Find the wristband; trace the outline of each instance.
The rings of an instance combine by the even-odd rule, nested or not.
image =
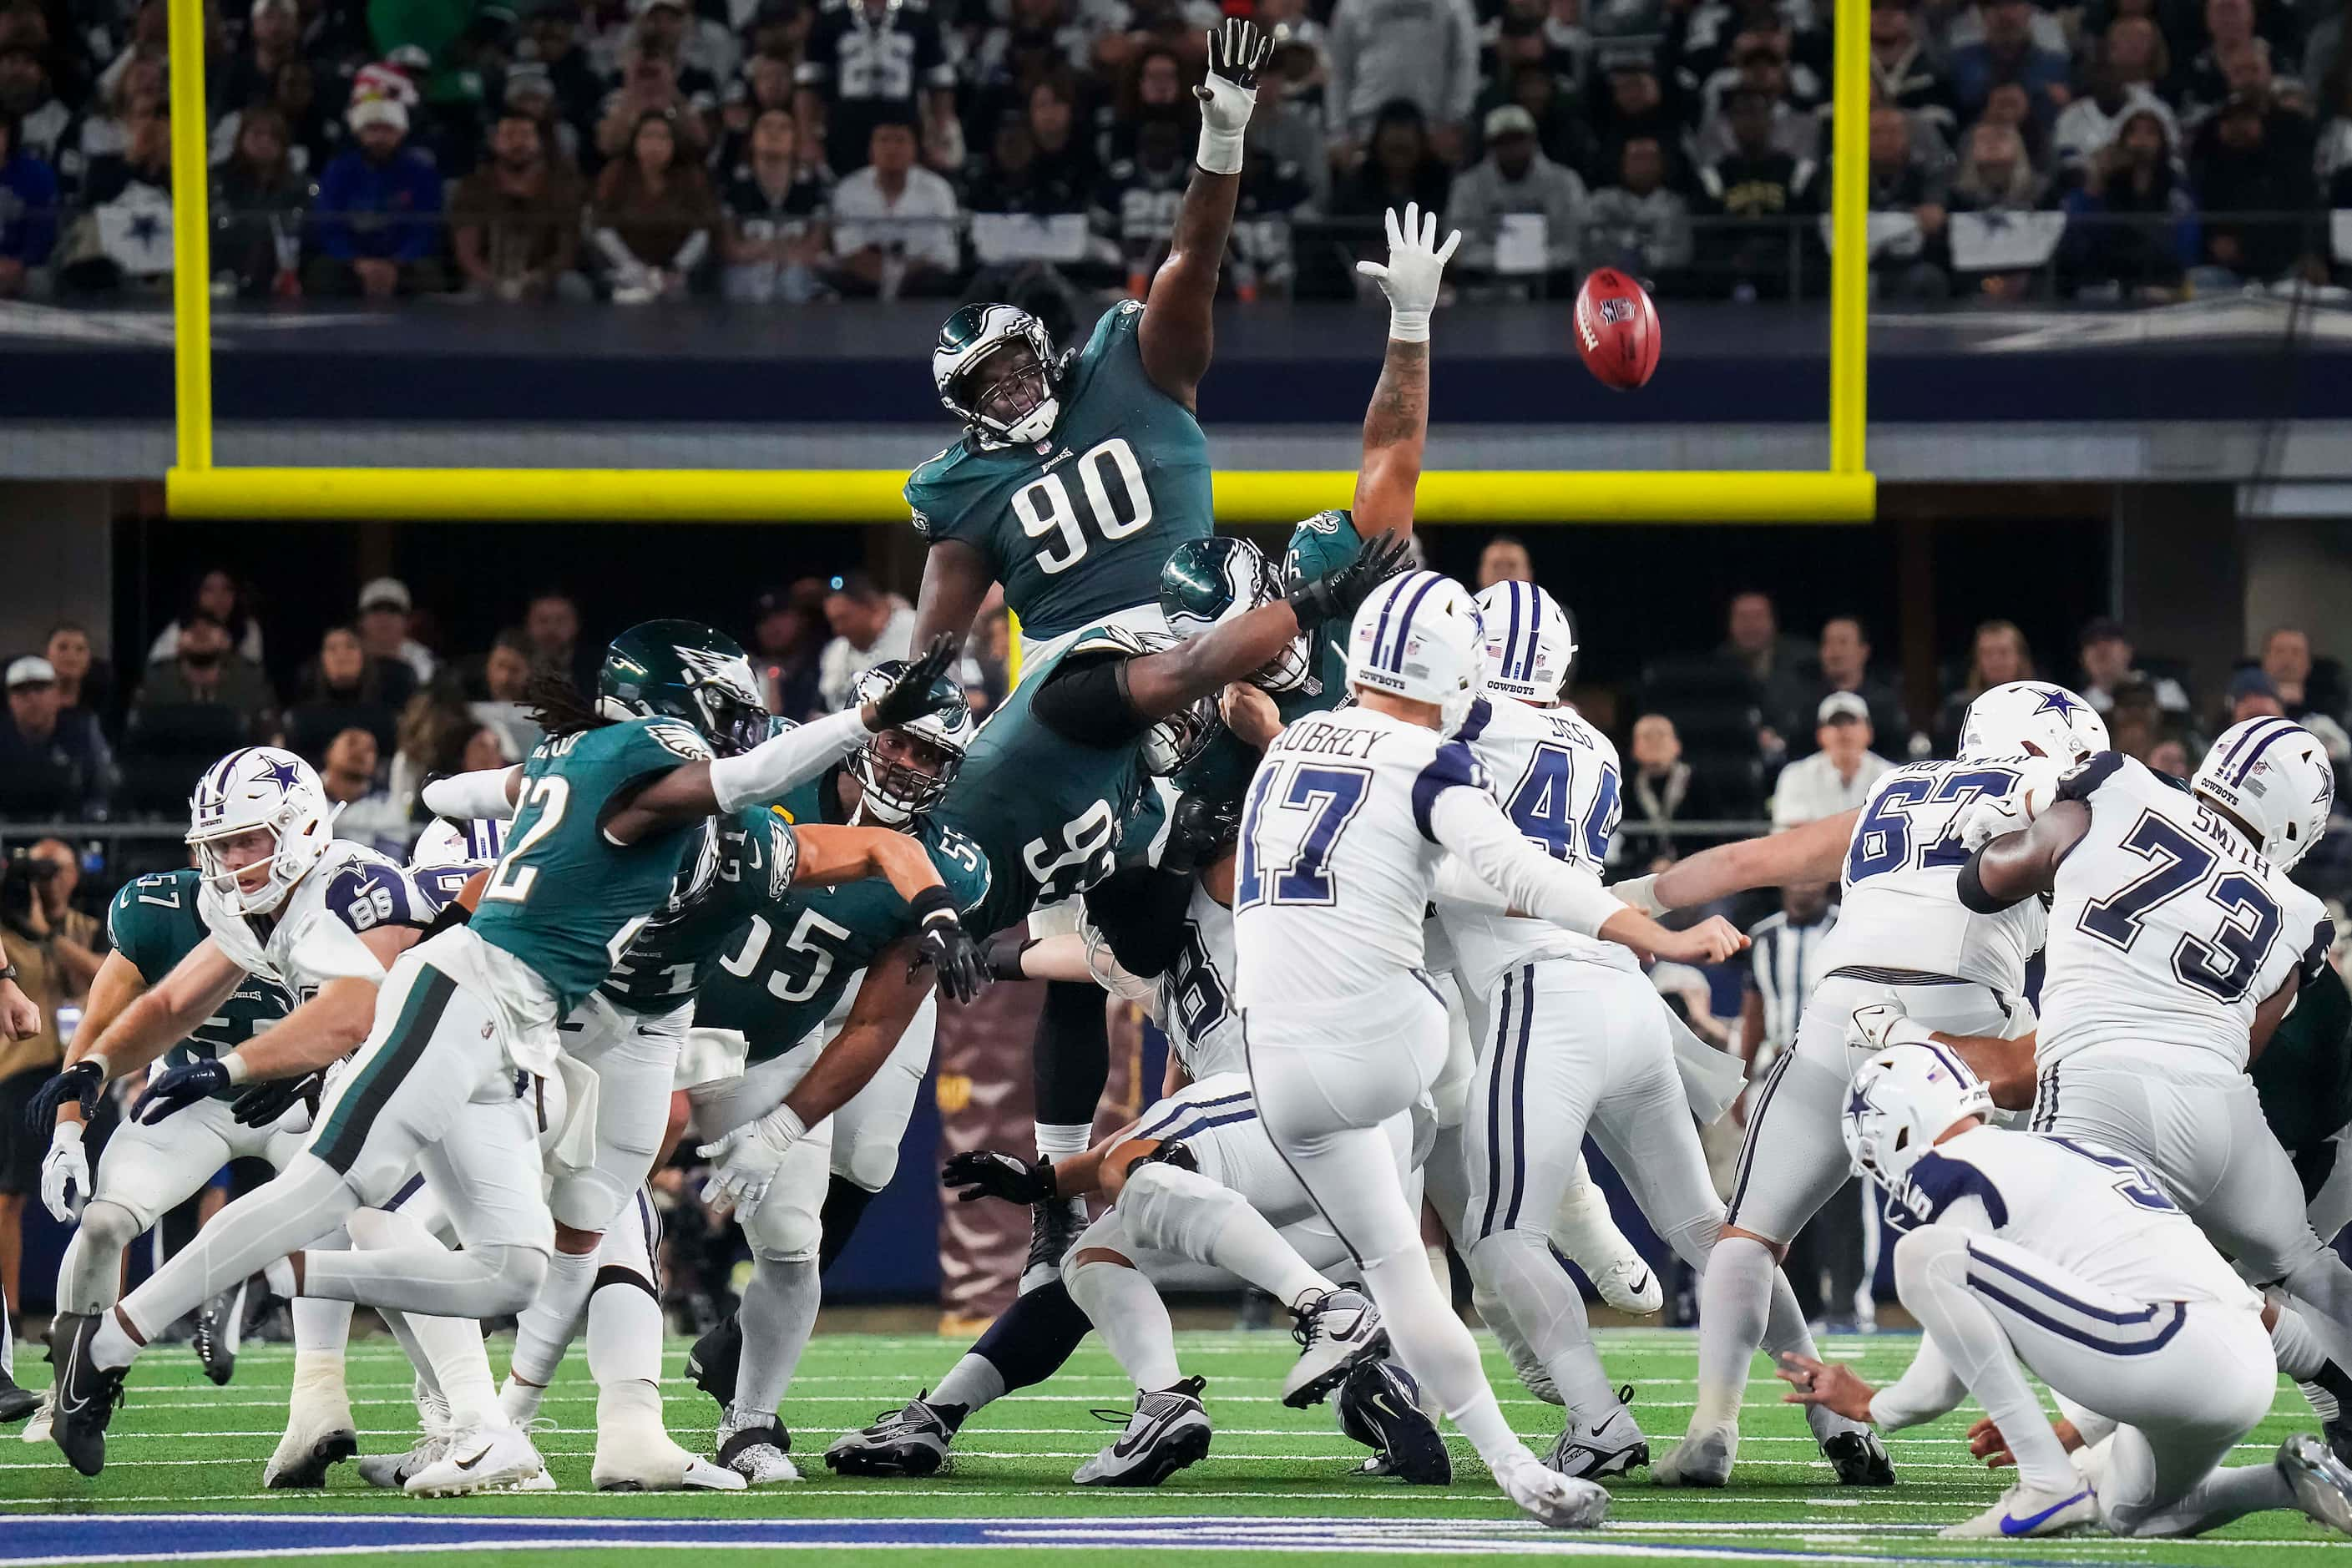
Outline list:
[[[1652,918],[1661,917],[1670,912],[1657,899],[1654,889],[1659,876],[1653,874],[1622,880],[1609,885],[1607,890],[1622,902]]]
[[[79,1058],[73,1066],[79,1066],[86,1064],[95,1065],[100,1074],[100,1083],[110,1080],[112,1077],[110,1060],[101,1053],[90,1050]]]
[[[241,1087],[249,1081],[252,1076],[249,1068],[243,1061],[239,1053],[232,1052],[215,1059],[223,1068],[231,1087]]]
[[[84,1123],[79,1120],[60,1120],[53,1130],[51,1147],[55,1148],[64,1144],[80,1142],[84,1136]]]
[[[1411,342],[1427,342],[1430,338],[1431,311],[1425,309],[1408,311],[1391,308],[1389,338],[1393,341]]]
[[[959,918],[952,896],[943,885],[935,885],[923,889],[908,901],[908,910],[920,924],[928,925],[943,916],[950,921],[956,921]]]
[[[19,971],[16,963],[12,962],[0,963],[0,982],[15,983],[19,980]]]
[[[1212,174],[1233,175],[1240,172],[1244,164],[1245,131],[1223,132],[1212,129],[1204,123],[1200,133],[1196,161],[1201,169]]]

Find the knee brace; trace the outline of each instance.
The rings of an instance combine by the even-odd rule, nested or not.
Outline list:
[[[1167,1162],[1148,1161],[1130,1168],[1118,1206],[1126,1216],[1127,1231],[1139,1246],[1172,1253],[1198,1261],[1206,1261],[1208,1250],[1234,1212],[1245,1205],[1240,1194],[1193,1171]]]

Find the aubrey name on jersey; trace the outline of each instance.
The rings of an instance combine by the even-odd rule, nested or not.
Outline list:
[[[361,933],[381,927],[425,927],[433,913],[403,867],[373,849],[349,840],[334,840],[271,914],[240,915],[218,890],[199,879],[195,904],[205,929],[224,954],[252,975],[275,983],[299,1003],[330,980],[346,977],[380,980],[384,967],[359,939]]]
[[[1992,914],[1973,913],[1960,903],[1957,891],[1959,871],[1970,858],[1958,830],[1960,817],[1978,798],[2004,798],[2017,788],[2035,759],[2022,757],[1924,762],[1895,768],[1874,783],[1860,810],[1841,873],[1842,912],[1821,953],[1822,973],[1899,984],[1928,977],[1975,982],[2008,999],[2023,994],[2028,959],[2044,943],[2044,910],[2040,900],[2029,900]]]
[[[111,901],[106,917],[110,942],[152,988],[209,934],[196,910],[201,874],[192,868],[142,876],[121,887]],[[292,997],[273,980],[248,973],[215,1014],[195,1026],[164,1058],[167,1068],[214,1058],[238,1047],[285,1016],[293,1005]],[[231,1088],[215,1098],[233,1099],[243,1090]]]
[[[1206,440],[1193,414],[1153,384],[1143,364],[1137,335],[1144,307],[1128,300],[1106,312],[1058,389],[1063,410],[1049,440],[1021,446],[984,446],[971,435],[916,468],[904,488],[915,525],[927,540],[959,539],[986,558],[1027,638],[1043,641],[1076,631],[1112,612],[1157,602],[1160,571],[1177,544],[1212,533],[1213,517]]]
[[[2182,1047],[2213,1053],[2236,1071],[2246,1068],[2255,1012],[2300,965],[2312,974],[2324,963],[2334,933],[2319,899],[2289,879],[2210,805],[2118,752],[2094,755],[2063,778],[2057,797],[2087,805],[2091,819],[2085,833],[2059,863],[2053,888],[2037,1061],[2044,1067],[2084,1047],[2106,1044]]]
[[[887,879],[876,878],[827,888],[779,886],[730,936],[695,995],[694,1026],[738,1031],[746,1037],[750,1061],[765,1061],[788,1051],[822,1025],[851,983],[876,957],[915,929],[906,905]],[[954,828],[928,816],[917,820],[914,829],[966,923],[989,897],[992,866],[978,844]],[[844,770],[839,765],[789,794],[772,811],[782,823],[843,823],[836,783]]]
[[[712,753],[703,737],[682,721],[662,718],[640,718],[542,741],[528,759],[505,848],[470,922],[473,932],[533,971],[552,994],[558,1014],[568,1011],[601,985],[639,931],[666,906],[685,849],[704,826],[698,820],[662,827],[626,846],[612,843],[602,829],[608,816],[646,782]]]

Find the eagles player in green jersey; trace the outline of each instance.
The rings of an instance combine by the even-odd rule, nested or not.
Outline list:
[[[556,1021],[593,990],[668,896],[683,846],[708,816],[777,797],[877,731],[925,710],[952,645],[937,645],[882,697],[860,709],[772,738],[747,658],[734,643],[692,623],[657,621],[616,638],[600,670],[595,705],[551,677],[534,690],[545,740],[504,784],[520,812],[473,922],[449,929],[403,952],[384,983],[372,1031],[329,1093],[308,1146],[273,1183],[223,1210],[207,1229],[207,1247],[184,1251],[107,1315],[78,1322],[61,1346],[55,1436],[86,1475],[103,1467],[103,1433],[130,1363],[160,1329],[223,1288],[265,1267],[278,1290],[451,1317],[520,1311],[544,1280],[553,1237],[530,1118],[514,1089],[519,1074],[547,1075],[560,1048]],[[822,884],[885,874],[924,915],[924,958],[950,968],[977,962],[926,856],[895,833],[853,828],[794,830],[795,880]],[[457,1254],[409,1247],[348,1253],[299,1251],[364,1204],[382,1205],[420,1162],[465,1246]],[[540,1460],[527,1439],[496,1410],[475,1415],[442,1460],[410,1479],[413,1493],[478,1490],[537,1475]],[[249,1078],[298,1076],[325,1064],[272,1049],[267,1035],[220,1058],[163,1074],[149,1095],[184,1104]]]

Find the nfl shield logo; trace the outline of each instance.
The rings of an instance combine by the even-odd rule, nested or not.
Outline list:
[[[1612,325],[1623,322],[1631,318],[1633,311],[1631,301],[1621,297],[1605,299],[1600,302],[1600,311],[1602,321]]]

